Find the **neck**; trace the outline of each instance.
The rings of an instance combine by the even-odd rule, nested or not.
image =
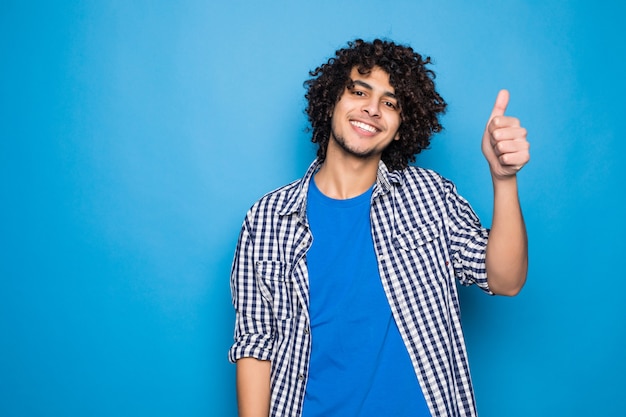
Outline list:
[[[337,199],[346,199],[355,197],[364,193],[373,185],[377,177],[379,158],[356,159],[354,158],[327,158],[324,162],[314,178],[317,187],[326,196]]]

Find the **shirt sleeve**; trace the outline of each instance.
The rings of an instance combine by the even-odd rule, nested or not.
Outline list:
[[[271,329],[271,322],[272,312],[267,300],[261,295],[257,281],[254,254],[254,238],[250,231],[249,221],[247,217],[240,232],[233,262],[230,281],[232,301],[236,313],[235,321],[234,342],[229,351],[229,361],[234,362],[243,357],[253,357],[260,360],[270,360],[273,341]]]
[[[474,284],[478,285],[481,289],[489,294],[493,294],[490,290],[488,285],[485,260],[489,231],[481,225],[480,221],[468,202],[457,193],[456,186],[448,180],[444,179],[445,200],[448,213],[448,227],[450,235],[451,256],[456,277],[462,285],[468,286]]]

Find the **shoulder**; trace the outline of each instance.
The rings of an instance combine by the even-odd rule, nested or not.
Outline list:
[[[302,191],[302,186],[303,180],[302,178],[275,189],[269,192],[264,195],[252,205],[248,212],[248,217],[257,215],[260,213],[266,216],[270,216],[275,215],[287,209],[299,196]]]
[[[443,208],[447,206],[449,202],[457,199],[458,194],[454,183],[437,172],[433,170],[420,167],[411,166],[396,172],[399,177],[395,187],[395,195],[399,202],[412,209],[421,210],[425,210],[429,212],[442,212]]]
[[[442,178],[440,174],[433,170],[417,166],[409,166],[401,171],[400,172],[407,178]]]
[[[302,209],[303,204],[306,200],[306,194],[308,190],[308,184],[314,173],[318,168],[320,163],[316,158],[308,168],[304,176],[298,179],[269,192],[259,199],[250,209],[248,215],[262,211],[263,215],[286,214],[297,212]]]
[[[450,187],[455,187],[452,182],[435,171],[430,169],[414,166],[410,166],[399,172],[402,178],[402,182],[404,186],[413,187],[427,187],[430,189],[439,189],[444,192]]]

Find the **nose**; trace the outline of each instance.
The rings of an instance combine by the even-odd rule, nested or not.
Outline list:
[[[372,99],[364,103],[362,110],[366,113],[371,117],[379,117],[380,115],[380,104],[379,100],[375,99]]]

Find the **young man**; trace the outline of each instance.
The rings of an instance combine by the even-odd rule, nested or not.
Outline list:
[[[453,183],[428,170],[408,165],[441,129],[438,117],[445,109],[445,102],[434,89],[434,73],[425,67],[431,63],[408,47],[379,39],[369,43],[357,39],[312,73],[306,87],[313,142],[319,143],[318,156],[303,178],[266,195],[250,209],[244,221],[234,259],[231,280],[233,302],[236,312],[235,341],[228,355],[237,365],[237,386],[239,410],[241,417],[262,416],[346,417],[359,416],[474,416],[476,412],[459,314],[456,280],[465,285],[476,284],[490,294],[516,295],[525,282],[527,267],[527,238],[518,198],[516,174],[529,159],[526,131],[516,118],[504,116],[509,97],[504,89],[498,95],[482,139],[482,150],[490,166],[494,192],[494,211],[491,231],[483,228],[468,203],[456,193]]]

